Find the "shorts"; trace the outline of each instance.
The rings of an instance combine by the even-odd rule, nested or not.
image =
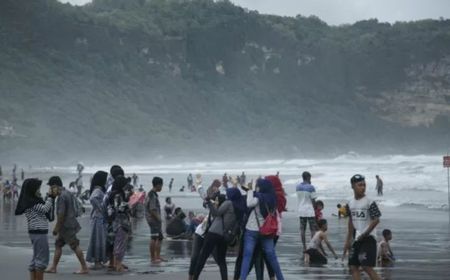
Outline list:
[[[30,233],[29,236],[30,237],[33,249],[33,256],[29,266],[29,271],[43,271],[47,268],[49,261],[49,256],[50,254],[48,240],[48,234],[34,234]]]
[[[376,266],[377,244],[376,239],[372,236],[367,236],[363,240],[354,242],[350,250],[349,259],[349,266],[361,266],[374,267]]]
[[[79,245],[79,241],[76,236],[77,230],[75,229],[66,229],[60,231],[55,242],[55,246],[57,247],[61,247],[61,248],[65,246],[65,244],[68,244],[72,250],[75,250]]]
[[[153,223],[149,223],[150,229],[150,236],[152,240],[163,240],[162,228],[162,224],[157,222]]]
[[[327,258],[320,253],[317,249],[309,248],[311,249],[306,250],[306,252],[305,253],[309,255],[310,263],[310,264],[314,265],[322,265],[327,264]]]
[[[310,230],[317,230],[317,226],[316,219],[315,217],[300,217],[300,230],[306,230],[307,221],[309,224]]]

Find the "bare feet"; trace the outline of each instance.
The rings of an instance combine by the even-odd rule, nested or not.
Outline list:
[[[75,274],[88,274],[89,272],[90,271],[86,268],[84,269],[82,269],[76,272],[73,273]]]
[[[50,269],[45,270],[45,273],[57,273],[57,272],[56,268],[52,267],[48,268]]]

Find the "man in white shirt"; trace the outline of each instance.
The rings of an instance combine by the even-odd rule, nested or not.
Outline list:
[[[352,275],[352,279],[358,280],[361,279],[360,267],[368,274],[371,280],[379,280],[380,278],[373,268],[376,264],[377,245],[376,238],[376,226],[379,225],[381,213],[375,201],[368,198],[365,194],[366,188],[366,184],[364,176],[356,174],[350,180],[354,193],[354,198],[351,199],[348,204],[349,221],[346,242],[344,246],[344,257],[349,251],[349,265]],[[351,243],[353,239],[353,245]]]
[[[303,252],[307,251],[306,250],[306,239],[305,234],[307,222],[309,224],[311,234],[311,238],[315,234],[317,227],[315,216],[314,206],[317,195],[314,187],[311,183],[311,174],[305,170],[302,175],[303,182],[296,186],[296,190],[298,201],[298,210],[300,222],[300,231],[303,248]]]

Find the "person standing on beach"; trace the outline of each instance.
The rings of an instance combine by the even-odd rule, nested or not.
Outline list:
[[[57,266],[60,260],[62,253],[62,247],[67,243],[75,253],[81,265],[81,269],[75,274],[87,274],[89,271],[86,264],[83,253],[79,245],[79,241],[76,235],[81,229],[81,227],[76,218],[75,203],[73,195],[64,188],[61,179],[57,176],[52,176],[47,183],[49,185],[52,193],[57,197],[56,210],[57,221],[53,231],[53,235],[56,236],[54,257],[52,266],[45,272],[52,273],[57,273]]]
[[[348,230],[346,240],[344,247],[343,258],[349,253],[349,263],[352,279],[357,280],[361,279],[360,271],[360,267],[368,274],[371,280],[380,280],[379,276],[373,269],[376,265],[377,250],[376,233],[375,229],[380,221],[381,213],[375,201],[371,200],[365,195],[366,187],[365,177],[358,174],[351,177],[350,181],[354,194],[354,198],[348,203],[349,213]],[[354,243],[351,245],[352,239]]]
[[[55,197],[51,191],[48,195],[45,200],[41,198],[40,189],[42,181],[37,179],[26,179],[23,184],[15,212],[15,215],[20,215],[25,214],[27,221],[29,235],[33,249],[33,257],[29,266],[30,276],[31,280],[44,280],[44,272],[49,262],[48,227],[49,229],[48,221],[54,219],[53,210]]]
[[[298,202],[298,211],[300,223],[300,231],[301,239],[303,247],[303,254],[306,250],[306,228],[308,222],[309,224],[311,234],[311,238],[313,237],[317,228],[315,216],[315,212],[314,207],[317,196],[315,188],[311,183],[311,175],[308,171],[304,171],[302,175],[303,182],[296,186],[296,190]]]
[[[168,188],[169,186],[169,191],[170,193],[173,187],[174,178],[171,178],[171,179],[169,183],[169,184]]]
[[[377,181],[376,184],[376,188],[378,196],[383,196],[383,182],[379,176],[380,175],[377,175],[375,176]]]
[[[241,222],[245,209],[245,203],[240,192],[237,188],[228,188],[226,191],[226,200],[224,196],[223,202],[219,202],[219,205],[214,205],[207,197],[205,202],[210,210],[210,214],[213,219],[205,235],[203,245],[199,255],[193,276],[193,280],[198,280],[201,273],[208,258],[212,253],[215,248],[217,251],[216,260],[220,268],[221,280],[228,280],[228,276],[226,260],[226,254],[228,246],[224,236],[226,231],[230,230],[234,224]]]
[[[21,180],[23,181],[25,179],[25,175],[23,167],[21,170]]]
[[[271,181],[264,179],[258,179],[256,182],[256,190],[254,193],[250,184],[248,185],[247,200],[247,206],[250,210],[247,223],[245,229],[243,247],[243,258],[240,273],[240,280],[246,280],[249,274],[251,261],[253,257],[256,246],[259,242],[260,247],[263,251],[267,260],[274,272],[277,280],[284,280],[283,276],[276,254],[274,246],[274,236],[262,236],[260,233],[260,228],[264,223],[267,216],[272,212],[277,210],[277,200],[275,191]]]
[[[133,187],[137,187],[137,185],[138,177],[136,173],[133,173],[132,177]]]
[[[187,178],[187,182],[188,188],[191,192],[192,191],[193,183],[193,178],[191,173],[190,172]]]
[[[105,210],[103,203],[103,199],[106,191],[105,187],[107,179],[108,173],[103,171],[97,171],[92,178],[90,190],[90,197],[89,199],[92,206],[92,209],[90,217],[91,221],[91,230],[89,244],[86,257],[86,261],[89,262],[94,263],[93,269],[98,269],[103,268],[103,264],[108,260],[106,253],[106,248],[107,234],[106,223],[104,214]]]
[[[114,237],[113,220],[108,217],[106,221],[107,233],[106,252],[109,262],[108,268],[113,269],[115,268],[114,253],[113,255],[114,247]],[[116,178],[120,176],[124,176],[124,171],[122,167],[118,165],[113,165],[110,169],[110,174],[107,179],[106,188],[106,193],[103,199],[104,208],[107,209],[109,202],[113,184]]]
[[[387,229],[382,230],[383,240],[379,243],[378,248],[378,254],[377,261],[379,266],[384,267],[389,267],[394,265],[395,258],[389,242],[392,240],[392,234],[391,230]]]
[[[132,193],[132,185],[129,184],[130,180],[120,175],[114,181],[109,199],[108,208],[107,207],[108,218],[112,220],[112,222],[114,237],[113,253],[114,257],[114,268],[116,272],[123,272],[129,267],[123,265],[123,261],[127,247],[129,235],[131,232],[131,225],[130,216],[129,199]]]
[[[149,249],[152,263],[159,263],[166,260],[160,257],[162,239],[163,241],[162,226],[161,209],[158,196],[158,192],[161,192],[163,185],[163,179],[159,177],[154,177],[152,180],[152,184],[153,188],[149,192],[146,199],[145,206],[145,216],[150,229],[151,235],[150,233],[151,238],[149,246]]]

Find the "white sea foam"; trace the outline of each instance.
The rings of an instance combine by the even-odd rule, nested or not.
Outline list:
[[[183,177],[190,173],[194,174],[201,173],[206,183],[215,178],[220,178],[225,172],[229,175],[237,175],[245,171],[248,179],[255,178],[261,175],[267,175],[274,174],[279,171],[285,188],[290,197],[295,198],[295,186],[300,182],[301,172],[308,170],[312,175],[312,180],[320,197],[331,199],[345,199],[351,196],[352,192],[349,181],[351,176],[357,173],[366,175],[367,189],[368,195],[375,196],[375,186],[376,182],[375,175],[379,174],[384,182],[384,188],[385,196],[379,201],[383,205],[390,206],[413,205],[420,205],[430,208],[441,209],[448,204],[447,199],[447,179],[445,170],[442,166],[442,156],[426,155],[407,156],[403,155],[365,156],[351,152],[333,158],[311,159],[275,159],[263,161],[186,162],[181,162],[174,164],[131,165],[123,167],[128,174],[136,173],[143,177],[157,175],[165,177],[171,176],[179,178],[177,182],[184,181]],[[43,171],[48,171],[76,173],[76,167],[59,166],[51,168],[44,168]],[[97,170],[109,170],[109,166],[95,165],[97,166],[86,166],[85,173],[93,173]]]

